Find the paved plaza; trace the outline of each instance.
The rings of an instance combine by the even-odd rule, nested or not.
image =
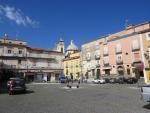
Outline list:
[[[75,83],[71,89],[66,87],[66,85],[60,84],[27,84],[28,90],[26,94],[21,94],[9,95],[6,93],[1,93],[0,96],[0,113],[149,113],[150,111],[150,105],[147,103],[140,100],[141,96],[140,94],[140,90],[136,85],[118,84],[97,84],[99,85],[93,84],[81,84],[79,88],[76,88],[76,84]]]

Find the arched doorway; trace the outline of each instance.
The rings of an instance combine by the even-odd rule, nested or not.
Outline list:
[[[124,75],[124,67],[122,66],[118,66],[117,71],[118,71],[118,75]]]

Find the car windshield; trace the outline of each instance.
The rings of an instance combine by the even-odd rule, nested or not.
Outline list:
[[[62,78],[61,76],[61,79],[65,79],[64,75]]]
[[[14,81],[16,85],[23,85],[25,83],[23,79],[15,78],[11,78],[9,79]]]

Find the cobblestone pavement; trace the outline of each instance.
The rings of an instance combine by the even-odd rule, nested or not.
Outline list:
[[[150,113],[150,105],[147,103],[140,100],[141,95],[140,94],[140,89],[135,86],[137,85],[111,84],[101,84],[97,85],[89,84],[82,84],[77,90],[76,85],[73,85],[72,89],[67,88],[65,85],[59,84],[29,84],[28,86],[27,84],[28,90],[29,91],[25,94],[21,94],[9,95],[5,93],[0,94],[0,113]]]

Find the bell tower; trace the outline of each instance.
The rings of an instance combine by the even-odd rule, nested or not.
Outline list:
[[[58,43],[56,48],[58,52],[60,52],[64,53],[65,52],[64,41],[61,37]]]

